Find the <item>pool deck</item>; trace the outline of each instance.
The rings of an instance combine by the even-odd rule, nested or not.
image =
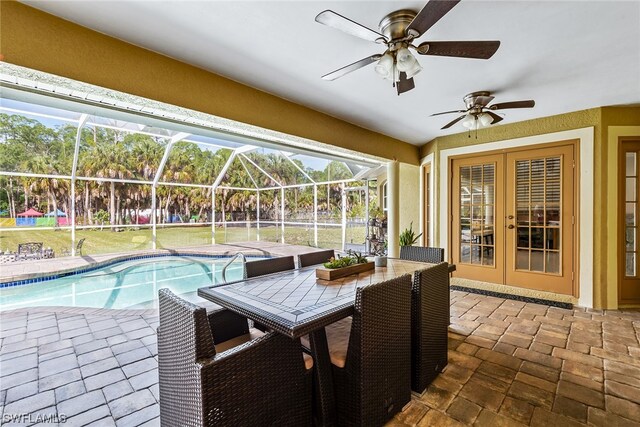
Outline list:
[[[258,242],[253,241],[230,244],[222,244],[187,247],[170,250],[153,250],[94,255],[23,261],[0,265],[0,283],[10,282],[48,276],[80,269],[99,266],[103,264],[134,256],[140,256],[160,254],[170,255],[177,253],[216,255],[232,255],[241,252],[247,255],[296,256],[300,254],[320,250],[313,247],[292,245],[270,242]]]
[[[571,310],[456,291],[451,291],[451,325],[449,329],[449,364],[422,396],[414,395],[408,408],[389,422],[388,426],[566,426],[640,426],[640,312],[635,310],[592,310],[577,308]],[[159,406],[156,335],[158,316],[157,310],[118,310],[56,307],[32,307],[3,312],[0,324],[0,415],[24,417],[17,420],[3,419],[2,425],[31,425],[48,416],[66,417],[46,426],[159,426]],[[193,301],[206,304],[194,294]]]

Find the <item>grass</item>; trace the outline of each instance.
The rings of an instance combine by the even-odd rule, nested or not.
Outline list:
[[[82,254],[88,255],[147,250],[152,248],[152,228],[138,229],[128,228],[117,233],[109,230],[86,229],[76,230],[76,242],[85,237]],[[70,229],[50,230],[15,230],[9,231],[0,229],[0,251],[17,251],[18,243],[33,242],[42,242],[45,248],[53,248],[57,257],[63,256],[63,250],[71,250],[71,233]],[[166,227],[157,229],[157,248],[170,249],[191,246],[200,246],[212,244],[211,225],[204,226]],[[237,227],[216,228],[216,243],[228,243],[254,241],[258,238],[256,228]],[[285,243],[289,244],[314,246],[314,234],[313,225],[308,227],[300,226],[285,226]],[[323,227],[319,225],[318,232],[318,247],[339,249],[341,245],[341,227]],[[266,227],[262,226],[260,232],[260,241],[281,242],[281,227]],[[360,243],[364,242],[365,226],[349,227],[347,231],[347,242]]]

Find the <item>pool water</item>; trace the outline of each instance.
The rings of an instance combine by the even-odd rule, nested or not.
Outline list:
[[[125,261],[84,273],[31,284],[9,287],[0,289],[0,311],[24,307],[49,306],[85,307],[118,309],[129,308],[150,308],[157,307],[157,294],[159,289],[168,288],[178,295],[193,292],[202,287],[222,283],[222,268],[230,258],[212,258],[192,256],[167,256],[167,257],[143,259],[132,261]],[[226,272],[227,281],[240,280],[243,274],[242,262],[238,259],[229,266]]]

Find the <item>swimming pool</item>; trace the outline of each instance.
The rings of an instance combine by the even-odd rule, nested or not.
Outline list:
[[[195,291],[201,287],[222,283],[221,270],[231,257],[167,256],[120,262],[83,273],[30,284],[0,288],[0,311],[24,307],[48,306],[84,307],[122,309],[127,308],[150,308],[157,307],[157,293],[160,288],[168,288],[178,295]],[[226,275],[228,281],[241,279],[243,274],[242,263],[239,259],[231,264],[227,270]],[[249,257],[253,259],[261,259],[265,257]]]

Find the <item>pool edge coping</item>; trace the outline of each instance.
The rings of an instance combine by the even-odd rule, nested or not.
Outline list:
[[[147,251],[135,254],[114,254],[113,257],[101,261],[89,262],[89,264],[72,267],[52,272],[40,272],[28,273],[6,277],[0,279],[0,289],[36,283],[81,274],[121,262],[130,261],[139,259],[156,258],[172,256],[195,256],[207,258],[226,258],[234,255],[234,253],[227,252],[214,253],[195,250],[158,250],[154,251]],[[262,249],[252,249],[241,252],[249,257],[264,256],[276,256],[278,255]],[[82,256],[83,260],[87,260],[87,256]]]

